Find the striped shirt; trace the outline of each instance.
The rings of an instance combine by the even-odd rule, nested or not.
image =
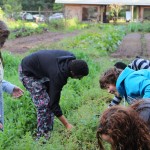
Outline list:
[[[146,69],[150,69],[150,61],[148,60],[146,60],[141,58],[137,58],[131,62],[131,63],[127,66],[134,70]]]
[[[150,61],[148,60],[146,60],[141,58],[137,58],[133,60],[128,66],[130,68],[137,71],[137,70],[144,69],[150,69]],[[123,97],[119,97],[115,96],[112,100],[110,104],[109,103],[109,107],[117,105],[121,102],[122,98]]]

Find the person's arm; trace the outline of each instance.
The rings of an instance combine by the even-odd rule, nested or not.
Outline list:
[[[65,127],[69,130],[71,130],[73,128],[72,124],[69,123],[67,119],[66,119],[64,115],[63,115],[59,117],[58,118]]]
[[[146,98],[150,98],[150,83],[149,81],[149,85],[148,85],[144,88],[143,86],[144,92],[143,98],[148,99]]]
[[[61,108],[59,104],[60,95],[60,91],[56,91],[56,90],[51,94],[50,95],[50,105],[51,109],[54,114],[61,122],[65,127],[69,130],[73,127],[68,121],[63,114]],[[51,90],[50,90],[51,92],[53,91]]]
[[[109,105],[109,107],[116,106],[114,105],[119,105],[120,101],[121,103],[122,97],[120,96],[121,97],[117,96],[114,96],[114,97]]]
[[[13,88],[14,90],[15,85],[14,85],[9,82],[5,80],[2,80],[2,88],[3,92],[5,92],[9,94],[12,94],[13,92]]]
[[[73,127],[68,121],[63,114],[61,108],[59,104],[61,92],[63,86],[58,84],[57,85],[53,83],[51,82],[53,81],[50,81],[50,85],[48,85],[52,88],[49,89],[50,102],[50,106],[51,110],[54,114],[61,122],[65,127],[69,130]]]
[[[146,69],[150,69],[150,62],[147,60],[140,58],[138,58],[134,60],[127,66],[130,67],[130,68],[135,70]]]
[[[11,95],[15,98],[18,98],[23,95],[23,90],[11,83],[5,80],[2,80],[2,90],[7,93]]]

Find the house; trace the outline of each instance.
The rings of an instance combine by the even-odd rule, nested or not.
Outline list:
[[[106,22],[109,11],[110,10],[109,7],[111,4],[115,4],[117,5],[124,6],[124,9],[126,9],[126,16],[125,16],[127,20],[131,20],[133,21],[134,19],[142,21],[146,19],[149,20],[150,20],[150,0],[55,0],[55,3],[59,3],[64,4],[64,14],[66,18],[72,18],[76,17],[77,18],[81,21],[85,21],[89,20],[93,18],[102,22]]]

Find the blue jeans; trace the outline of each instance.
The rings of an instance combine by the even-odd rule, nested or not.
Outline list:
[[[0,84],[0,122],[3,126],[4,124],[4,110],[3,97],[2,85],[2,81]],[[1,130],[3,130],[2,128]]]

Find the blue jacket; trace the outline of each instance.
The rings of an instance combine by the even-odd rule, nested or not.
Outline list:
[[[150,98],[150,70],[146,69],[143,69],[136,71],[133,70],[128,67],[126,67],[119,76],[116,83],[116,88],[120,95],[126,99],[129,104],[131,104],[133,101],[133,99],[148,98]]]
[[[13,90],[15,87],[16,86],[11,83],[5,80],[2,80],[2,88],[3,92],[5,92],[9,94],[12,94],[13,92]]]

